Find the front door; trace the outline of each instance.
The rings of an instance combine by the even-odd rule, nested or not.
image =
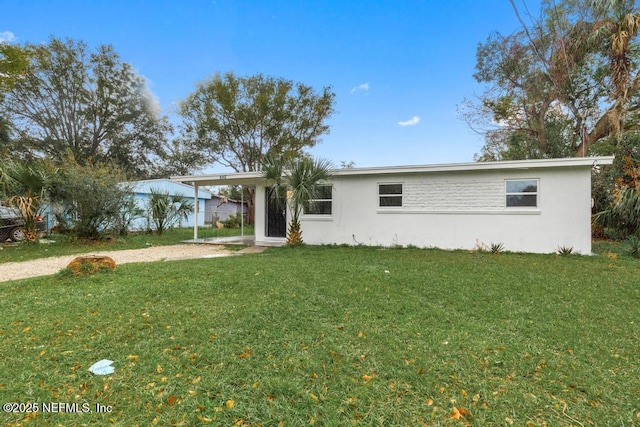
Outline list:
[[[266,237],[286,237],[286,196],[285,191],[276,191],[275,187],[266,188]]]

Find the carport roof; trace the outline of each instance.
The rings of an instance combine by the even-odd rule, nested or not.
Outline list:
[[[263,180],[261,172],[247,172],[235,173],[222,173],[199,175],[175,176],[170,178],[172,181],[201,186],[216,186],[233,185],[254,186]]]

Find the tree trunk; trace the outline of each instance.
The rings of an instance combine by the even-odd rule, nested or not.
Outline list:
[[[600,117],[592,131],[584,135],[581,143],[576,147],[575,152],[576,157],[586,157],[591,146],[600,139],[609,136],[613,136],[620,135],[622,130],[622,123],[623,105],[620,101],[616,102]]]
[[[246,224],[251,225],[255,223],[255,188],[244,188],[244,196],[247,203],[247,215]]]

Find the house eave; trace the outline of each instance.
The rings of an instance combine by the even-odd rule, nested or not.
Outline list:
[[[453,172],[478,171],[507,170],[521,170],[556,167],[592,167],[602,165],[609,165],[613,163],[614,156],[601,156],[597,157],[575,158],[545,159],[507,161],[458,163],[425,165],[414,165],[383,167],[355,168],[339,169],[334,171],[334,175],[344,176],[357,175],[403,174],[424,173]]]
[[[392,166],[336,169],[332,172],[334,176],[355,176],[399,174],[458,172],[490,171],[501,170],[521,170],[545,168],[559,168],[592,167],[603,165],[612,165],[615,156],[600,156],[593,157],[546,159],[484,162],[450,163],[446,164]],[[176,176],[169,178],[173,181],[191,185],[206,186],[237,185],[254,186],[265,182],[261,172],[243,172],[239,173],[221,173],[201,175]]]
[[[240,173],[222,173],[199,175],[175,176],[169,178],[173,181],[192,185],[205,186],[241,185],[246,186],[254,186],[264,181],[261,172],[242,172]]]

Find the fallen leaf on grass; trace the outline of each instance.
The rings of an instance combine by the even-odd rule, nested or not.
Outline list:
[[[457,408],[454,406],[451,413],[450,418],[457,420],[461,418],[462,417],[471,417],[471,413],[466,409],[461,407],[462,408]]]
[[[433,405],[434,401],[430,398],[426,400],[425,403],[428,407],[429,406]]]
[[[170,407],[171,406],[175,403],[175,397],[174,395],[170,395],[167,399],[167,403]]]
[[[235,404],[234,400],[230,399],[225,402],[225,406],[229,409],[232,409],[235,405]]]
[[[245,350],[245,352],[238,355],[238,357],[242,359],[250,357],[253,353],[252,354],[252,349],[249,347],[248,346]]]

